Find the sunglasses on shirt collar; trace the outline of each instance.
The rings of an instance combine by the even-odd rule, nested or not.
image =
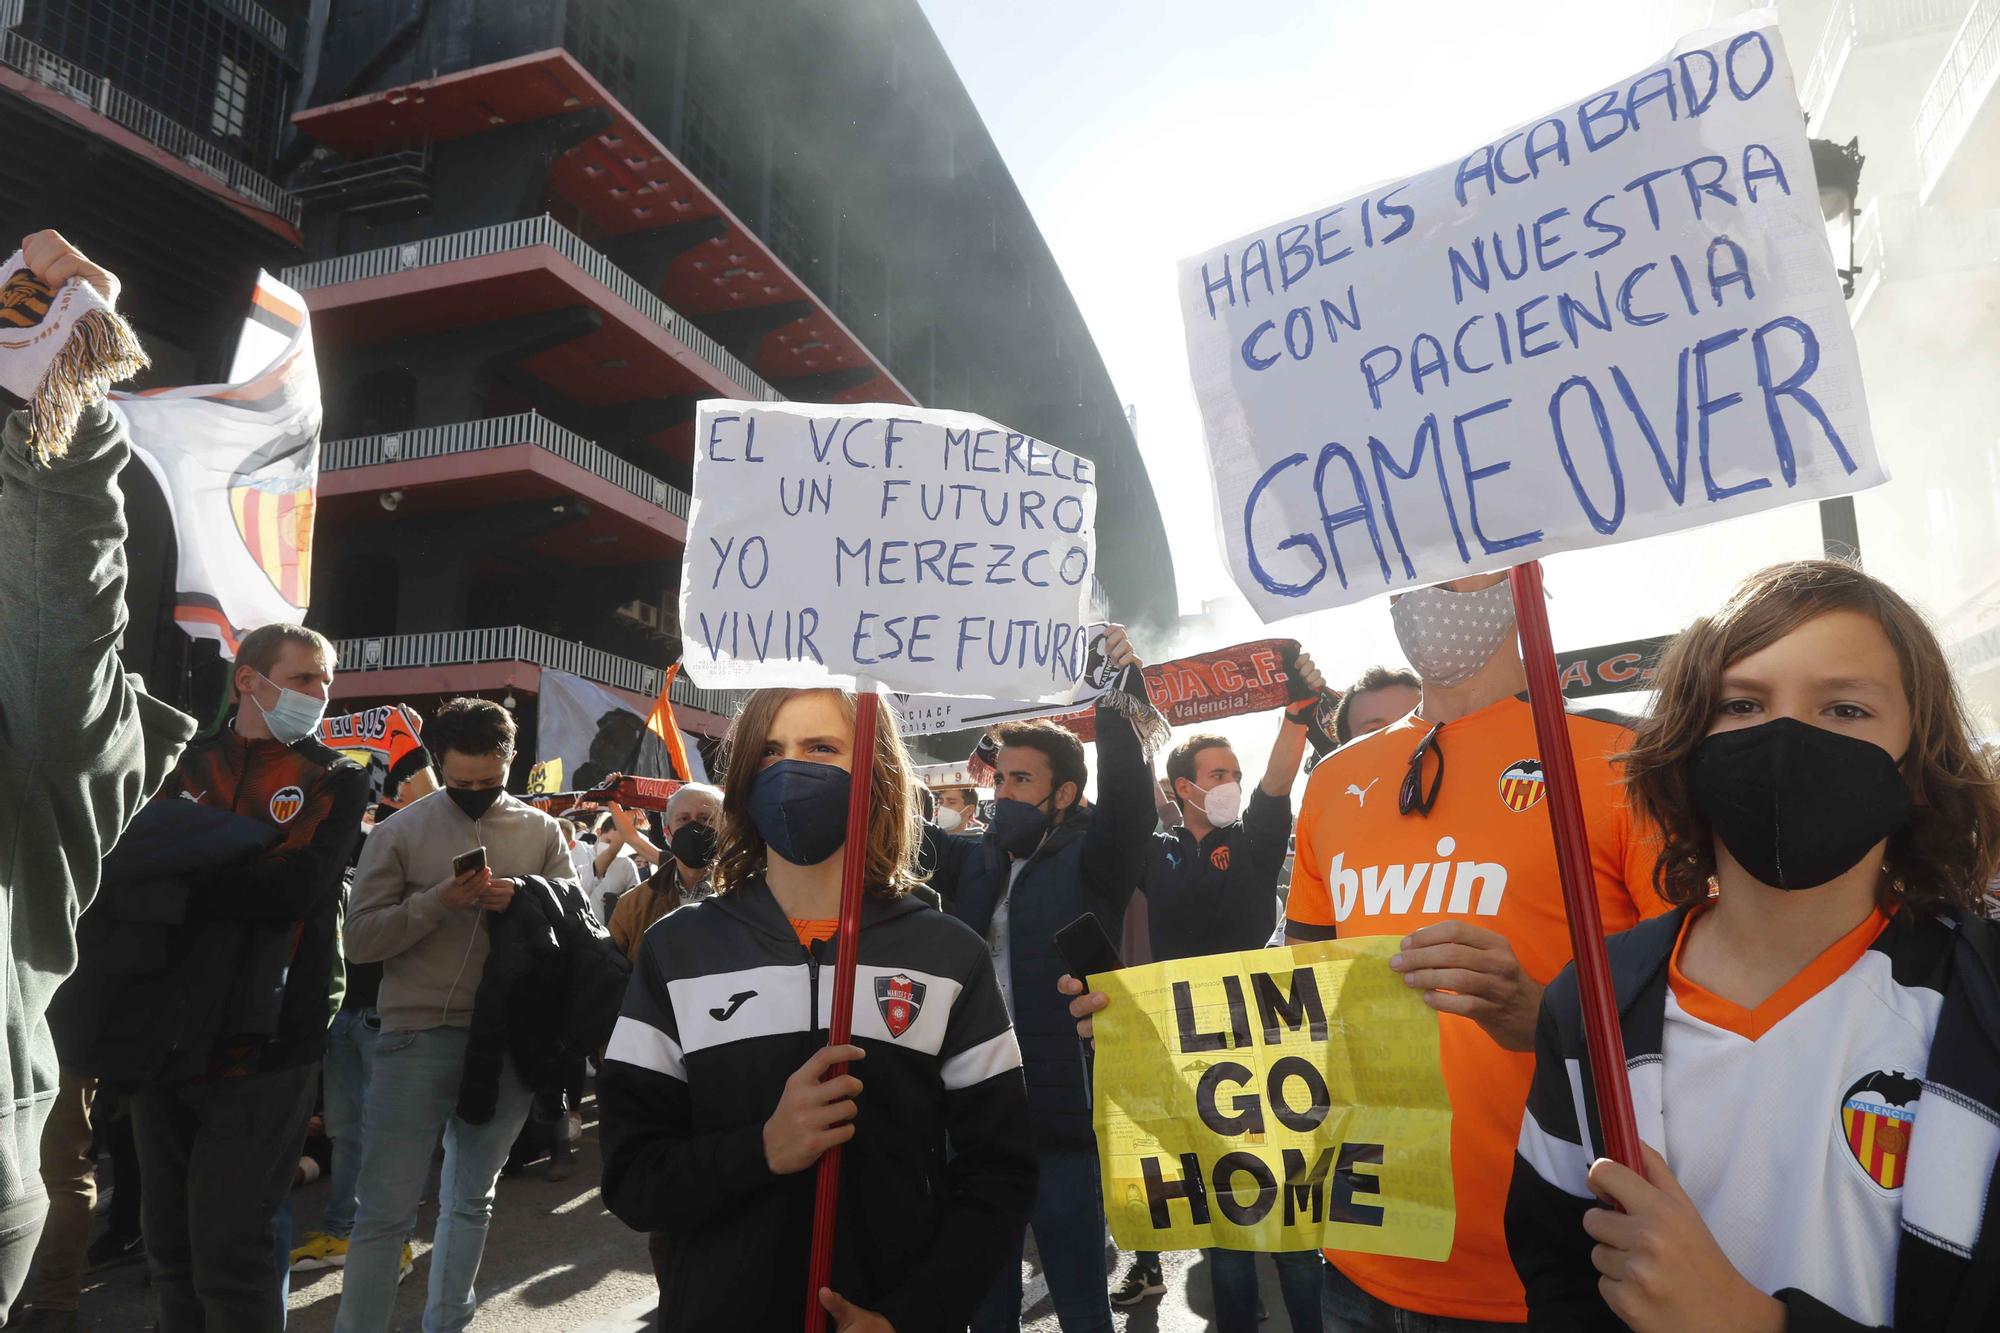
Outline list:
[[[1444,724],[1438,723],[1432,727],[1411,754],[1407,770],[1398,795],[1399,813],[1406,816],[1413,813],[1427,817],[1434,807],[1442,784],[1445,755],[1439,738]],[[1426,789],[1423,779],[1424,760],[1427,753],[1436,755],[1436,772]]]

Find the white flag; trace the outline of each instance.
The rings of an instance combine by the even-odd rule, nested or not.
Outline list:
[[[227,383],[112,396],[127,423],[134,451],[159,481],[173,518],[178,548],[175,619],[192,637],[215,639],[232,659],[242,633],[268,623],[301,621],[309,604],[312,536],[322,411],[307,308],[297,293],[261,272]]]

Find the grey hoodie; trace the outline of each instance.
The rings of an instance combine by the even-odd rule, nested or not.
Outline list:
[[[101,860],[168,773],[195,727],[192,719],[145,694],[142,681],[123,672],[115,654],[126,624],[126,525],[118,477],[131,455],[121,423],[101,403],[85,412],[67,457],[42,468],[26,447],[25,419],[11,414],[0,432],[0,933],[6,944],[4,989],[0,989],[0,1027],[7,1048],[0,1064],[0,1208],[40,1194],[39,1138],[57,1082],[57,1059],[45,1016],[51,996],[76,965],[75,921],[98,891]]]

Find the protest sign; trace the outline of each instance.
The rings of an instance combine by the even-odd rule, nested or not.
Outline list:
[[[1263,640],[1145,666],[1140,673],[1148,699],[1171,727],[1283,706],[1286,696],[1284,663],[1299,651],[1294,640]],[[1085,667],[1066,698],[1044,702],[1020,700],[967,700],[935,695],[892,694],[889,701],[904,736],[924,735],[1027,718],[1054,716],[1086,741],[1094,739],[1094,704],[1118,686],[1121,672],[1108,666],[1102,649],[1104,624],[1088,625]]]
[[[1456,1214],[1449,1152],[1451,1112],[1440,1065],[1437,1015],[1386,964],[1399,942],[1387,937],[1338,940],[1159,963],[1089,978],[1112,1002],[1095,1017],[1095,1117],[1104,1197],[1113,1237],[1122,1249],[1157,1251],[1207,1247],[1275,1251],[1331,1248],[1444,1260],[1451,1251]]]
[[[1095,469],[1090,461],[969,414],[901,406],[773,404],[719,400],[700,404],[695,437],[694,496],[681,598],[683,661],[690,677],[706,689],[738,689],[774,686],[854,688],[858,681],[902,691],[1021,700],[1067,699],[1085,668],[1094,557]]]
[[[1180,267],[1180,301],[1232,576],[1266,621],[1579,548],[1621,542],[1879,484],[1887,478],[1876,457],[1851,330],[1829,248],[1791,69],[1777,31],[1751,18],[1695,36],[1661,62],[1437,168],[1196,254]]]

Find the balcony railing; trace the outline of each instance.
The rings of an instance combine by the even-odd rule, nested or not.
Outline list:
[[[1852,0],[1839,0],[1830,14],[1799,85],[1800,102],[1811,124],[1821,120],[1831,100],[1832,91],[1853,48],[1856,30],[1855,6]]]
[[[2000,77],[2000,0],[1976,0],[1954,37],[1939,69],[1920,102],[1914,124],[1921,180],[1926,198],[1934,190],[1946,164],[1964,138],[1967,129],[1982,103],[1996,94],[1996,77]]]
[[[1855,232],[1856,259],[1862,270],[1862,291],[1852,313],[1857,322],[1881,283],[1986,269],[2000,262],[2000,209],[1952,209],[1921,206],[1914,194],[1904,193],[1877,199],[1862,215]]]
[[[688,518],[690,503],[688,494],[533,411],[516,415],[326,442],[321,447],[320,466],[323,471],[340,471],[526,444],[537,446],[682,519]]]
[[[1857,44],[1912,36],[1956,24],[1966,11],[1968,0],[1839,0],[1829,15],[1799,86],[1801,104],[1816,127],[1831,106],[1833,95]]]
[[[282,52],[289,42],[287,25],[255,0],[211,0]]]
[[[50,89],[102,115],[208,175],[258,207],[298,226],[302,214],[298,202],[281,186],[182,125],[115,87],[110,81],[56,55],[12,30],[0,31],[0,64],[14,69]]]
[[[357,282],[421,268],[538,246],[551,248],[680,340],[756,399],[777,402],[783,396],[708,335],[546,213],[538,217],[503,223],[401,245],[362,251],[285,269],[282,280],[300,290]]]
[[[526,661],[545,669],[560,671],[648,697],[656,697],[665,670],[521,626],[336,640],[336,653],[343,673],[450,666],[506,661]],[[733,712],[738,693],[698,689],[682,677],[676,677],[670,695],[674,702],[726,717]]]

